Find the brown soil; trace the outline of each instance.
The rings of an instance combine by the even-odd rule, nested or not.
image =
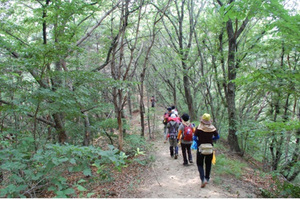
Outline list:
[[[179,156],[177,160],[170,157],[168,149],[168,143],[164,144],[161,137],[154,142],[153,154],[155,157],[155,161],[145,169],[143,176],[143,180],[139,187],[135,191],[125,196],[127,197],[150,198],[195,198],[199,197],[204,198],[225,198],[240,197],[244,198],[249,197],[257,197],[255,188],[248,183],[228,177],[224,177],[223,184],[217,186],[214,182],[214,167],[212,168],[211,179],[204,189],[200,187],[201,184],[199,174],[197,168],[196,163],[189,164],[189,166],[182,166],[183,162],[179,146]],[[193,159],[196,160],[196,152],[193,150]]]

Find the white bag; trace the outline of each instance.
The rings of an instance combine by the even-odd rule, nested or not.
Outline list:
[[[204,155],[209,155],[213,153],[213,147],[211,143],[204,143],[206,144],[201,144],[199,147],[199,152]]]

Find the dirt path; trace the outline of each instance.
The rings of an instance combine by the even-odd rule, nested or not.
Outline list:
[[[179,155],[178,159],[174,159],[170,157],[169,152],[169,143],[163,143],[163,138],[161,135],[161,138],[157,137],[153,147],[153,155],[155,156],[155,160],[150,167],[146,177],[144,181],[136,191],[136,197],[145,198],[194,198],[198,197],[205,198],[209,197],[212,198],[219,198],[236,197],[236,195],[228,193],[228,192],[215,186],[213,182],[214,176],[214,168],[212,168],[212,172],[211,179],[210,183],[204,188],[200,188],[200,179],[196,164],[196,163],[189,164],[189,166],[182,166],[183,161],[182,156],[181,149],[179,146]],[[193,151],[193,157],[194,163],[196,160],[196,151]]]
[[[179,145],[179,154],[178,159],[171,158],[169,152],[169,143],[163,143],[163,124],[161,123],[156,127],[161,133],[155,135],[155,140],[151,141],[153,145],[152,148],[152,154],[155,160],[143,171],[143,175],[140,182],[135,189],[121,197],[150,198],[227,198],[256,198],[255,190],[252,185],[243,181],[228,177],[226,179],[222,179],[223,183],[218,185],[214,184],[214,173],[215,167],[212,165],[211,178],[209,184],[207,184],[205,188],[201,188],[201,183],[196,163],[196,151],[192,151],[192,154],[194,163],[190,164],[187,166],[183,166],[183,161],[181,149]],[[162,120],[160,116],[156,115],[158,121]]]

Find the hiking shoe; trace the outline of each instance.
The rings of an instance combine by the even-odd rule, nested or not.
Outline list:
[[[174,158],[177,159],[178,157],[178,155],[176,153]]]
[[[202,182],[201,187],[201,188],[205,188],[205,187],[207,183],[206,181]]]
[[[193,163],[193,161],[191,160],[188,161],[191,163]]]
[[[206,185],[207,184],[209,183],[209,179],[205,178]]]

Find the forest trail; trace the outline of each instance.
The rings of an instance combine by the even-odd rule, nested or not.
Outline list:
[[[142,181],[135,191],[128,197],[149,198],[199,198],[197,197],[206,198],[222,198],[243,197],[242,191],[243,190],[239,190],[239,194],[234,193],[235,194],[230,193],[224,188],[217,187],[214,183],[214,165],[211,174],[211,179],[205,188],[200,188],[201,184],[199,174],[196,163],[196,151],[192,151],[193,159],[194,163],[190,164],[187,166],[183,166],[181,147],[179,145],[179,154],[178,159],[171,158],[169,152],[169,142],[164,143],[163,132],[163,124],[161,124],[157,127],[160,133],[155,135],[155,140],[152,141],[152,154],[155,160],[147,168],[144,172],[143,179]],[[245,193],[244,197],[248,197],[250,195]]]
[[[195,198],[199,197],[204,198],[210,197],[215,198],[234,197],[235,196],[219,188],[214,186],[213,181],[213,171],[211,182],[204,188],[200,188],[200,184],[201,186],[199,175],[196,164],[195,151],[193,151],[193,156],[194,162],[188,166],[183,166],[182,164],[183,162],[181,153],[181,149],[179,146],[179,155],[178,159],[171,158],[169,154],[169,143],[163,143],[163,136],[160,140],[158,137],[154,143],[153,150],[154,148],[153,155],[155,155],[155,160],[149,168],[148,175],[143,183],[137,190],[136,197],[145,198]]]
[[[210,182],[206,186],[205,188],[200,188],[201,184],[196,162],[196,151],[192,151],[193,159],[194,163],[190,164],[187,166],[183,166],[181,147],[179,145],[179,154],[178,159],[171,158],[169,154],[169,143],[163,143],[163,124],[161,124],[157,127],[160,133],[155,135],[155,140],[152,141],[152,154],[155,160],[147,168],[144,172],[143,180],[133,193],[131,193],[129,197],[147,198],[199,198],[197,197],[206,198],[222,198],[245,197],[257,197],[251,190],[247,190],[238,182],[233,179],[226,179],[225,183],[232,183],[232,186],[227,184],[224,186],[220,185],[218,186],[214,184],[214,166],[212,167],[211,178]],[[231,190],[228,190],[228,186],[230,186]],[[158,115],[159,119],[161,119]]]

